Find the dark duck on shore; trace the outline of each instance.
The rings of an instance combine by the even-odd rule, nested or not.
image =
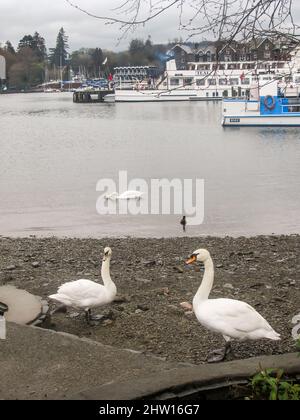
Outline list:
[[[186,216],[183,216],[183,217],[180,222],[181,226],[182,224],[183,230],[185,233],[186,231],[186,224],[187,226]]]

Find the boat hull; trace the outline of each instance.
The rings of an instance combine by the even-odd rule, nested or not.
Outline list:
[[[280,115],[273,115],[271,116],[227,116],[223,117],[222,125],[225,126],[237,127],[254,126],[280,127],[300,127],[300,115],[291,116],[293,115],[286,116]]]
[[[115,102],[155,102],[178,101],[189,101],[191,97],[195,95],[191,92],[162,91],[156,90],[143,90],[139,91],[135,90],[115,90]]]

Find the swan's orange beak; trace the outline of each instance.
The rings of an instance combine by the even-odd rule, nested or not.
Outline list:
[[[196,255],[192,255],[186,262],[187,266],[188,265],[192,264],[197,261],[197,257]]]

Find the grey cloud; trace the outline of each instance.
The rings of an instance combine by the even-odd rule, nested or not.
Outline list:
[[[138,28],[134,33],[130,33],[125,39],[118,43],[121,33],[117,24],[113,25],[107,25],[102,21],[87,16],[72,8],[63,0],[12,0],[0,0],[0,14],[1,18],[0,31],[0,42],[3,43],[8,39],[16,46],[21,38],[26,34],[31,34],[36,30],[46,39],[47,47],[50,48],[54,46],[57,34],[60,28],[64,27],[69,38],[70,49],[73,50],[83,47],[100,47],[104,49],[122,50],[127,48],[130,39],[134,37],[146,38],[150,34],[154,42],[164,42],[180,35],[177,29],[178,25],[178,20],[176,11],[170,14],[150,23],[145,28]],[[120,4],[121,0],[73,0],[88,10],[94,11],[99,14],[111,15],[111,8]]]
[[[107,25],[102,21],[89,17],[70,7],[65,0],[0,0],[0,42],[10,41],[16,46],[21,38],[26,34],[32,33],[36,30],[46,39],[47,47],[50,48],[54,46],[58,31],[63,25],[69,37],[70,50],[74,50],[83,47],[100,47],[104,49],[122,50],[126,49],[131,38],[136,37],[146,38],[150,34],[154,43],[166,42],[170,39],[181,37],[185,39],[186,33],[178,31],[178,10],[174,9],[150,22],[144,27],[138,28],[135,32],[130,34],[118,46],[118,40],[121,34],[117,25]],[[123,0],[72,0],[90,11],[100,14],[111,15],[113,8],[121,4]],[[300,7],[299,0],[294,0],[295,19],[300,21]]]

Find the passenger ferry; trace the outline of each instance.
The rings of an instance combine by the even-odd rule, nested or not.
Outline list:
[[[300,127],[300,107],[299,88],[293,89],[290,96],[283,95],[283,92],[276,80],[260,88],[258,85],[251,87],[251,94],[249,99],[223,99],[223,112],[222,125],[225,126],[275,126],[293,126]]]
[[[275,79],[280,80],[284,83],[299,83],[300,79],[300,60],[297,54],[291,62],[279,61],[247,62],[191,63],[190,62],[187,70],[177,70],[175,60],[168,61],[166,65],[166,70],[164,74],[155,84],[154,88],[146,83],[138,80],[132,81],[130,89],[127,81],[125,89],[122,81],[116,86],[114,100],[117,102],[145,102],[168,101],[197,101],[206,100],[220,101],[224,98],[236,98],[249,97],[251,86],[255,83],[262,85],[270,82]]]

